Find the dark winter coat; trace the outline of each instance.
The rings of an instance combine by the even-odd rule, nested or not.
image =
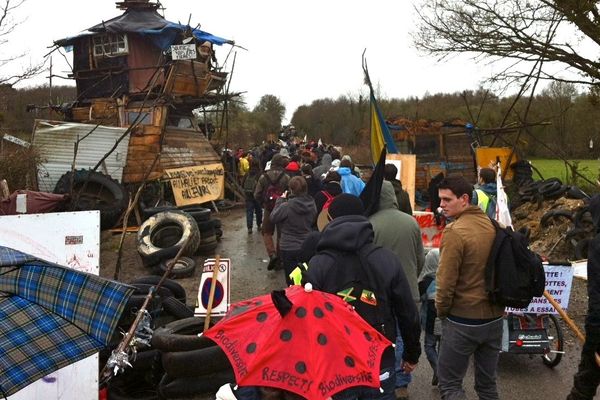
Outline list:
[[[403,212],[407,214],[412,215],[413,212],[408,192],[403,189],[402,184],[399,180],[394,179],[390,181],[393,185],[398,205],[398,209]]]
[[[420,341],[420,326],[418,313],[405,275],[395,255],[390,250],[379,247],[368,255],[367,262],[376,287],[372,287],[376,297],[389,307],[383,311],[385,323],[384,333],[391,341],[395,343],[396,331],[395,327],[397,321],[404,343],[404,350],[403,359],[412,363],[417,362],[421,352]],[[373,242],[374,235],[372,227],[368,220],[363,216],[351,215],[336,218],[326,226],[322,233],[318,245],[318,253],[311,258],[305,280],[313,284],[315,289],[333,293],[343,290],[338,282],[333,279],[336,270],[343,269],[346,265],[341,265],[340,260],[336,253],[342,254],[355,253],[364,246]],[[394,364],[394,353],[391,347],[385,351],[382,361],[382,369]]]
[[[286,251],[296,251],[300,249],[304,241],[313,229],[313,224],[316,217],[316,209],[314,201],[309,195],[286,198],[281,197],[276,200],[275,206],[270,215],[270,219],[272,223],[276,224],[281,231],[281,238],[279,242],[280,249]]]
[[[588,271],[588,314],[586,318],[586,326],[591,327],[600,328],[600,233],[598,233],[592,240],[589,245],[587,269]],[[600,195],[596,195],[591,199],[589,208],[594,222],[596,226],[597,231],[600,232],[600,199]]]

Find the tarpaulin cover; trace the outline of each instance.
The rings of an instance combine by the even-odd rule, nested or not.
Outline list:
[[[166,20],[154,10],[142,10],[130,9],[121,15],[96,25],[76,36],[62,39],[54,42],[56,45],[64,47],[70,46],[74,44],[75,40],[81,37],[105,32],[116,33],[135,33],[146,36],[158,47],[164,50],[174,43],[177,38],[178,34],[187,30],[191,30],[194,37],[201,41],[207,41],[216,45],[221,45],[226,43],[233,44],[233,41],[216,36],[198,29],[193,29],[189,26],[171,22]]]
[[[7,199],[0,201],[0,215],[16,215],[17,213],[16,209],[17,197],[20,194],[26,194],[26,213],[29,214],[46,213],[55,211],[61,208],[69,195],[63,194],[57,194],[24,190],[20,190],[12,193]]]

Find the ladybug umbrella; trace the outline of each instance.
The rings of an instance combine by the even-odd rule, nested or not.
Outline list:
[[[292,286],[283,291],[275,291],[269,295],[264,295],[235,304],[223,319],[203,334],[217,343],[226,354],[234,370],[237,384],[241,386],[264,386],[283,389],[313,400],[326,399],[345,389],[357,386],[380,388],[379,376],[381,356],[385,348],[392,345],[387,339],[367,323],[345,302],[336,295],[313,290],[308,283],[306,289],[300,286]]]

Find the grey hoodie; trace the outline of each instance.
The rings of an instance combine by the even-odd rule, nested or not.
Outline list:
[[[288,199],[280,197],[276,200],[275,206],[270,215],[270,219],[272,223],[276,224],[281,231],[281,238],[279,242],[280,249],[286,251],[295,251],[300,250],[303,243],[313,229],[313,224],[317,215],[316,206],[312,197],[305,195],[304,196],[292,197]]]
[[[327,153],[322,156],[321,164],[313,169],[313,177],[319,180],[320,182],[322,179],[322,175],[328,172],[331,167],[332,163],[332,156]]]
[[[379,211],[369,217],[371,223],[375,234],[374,243],[389,249],[396,255],[402,266],[409,283],[412,295],[415,301],[419,300],[419,295],[417,279],[424,265],[424,252],[420,229],[415,219],[411,216],[398,210],[397,200],[393,186],[389,181],[384,181],[382,187],[379,205]]]

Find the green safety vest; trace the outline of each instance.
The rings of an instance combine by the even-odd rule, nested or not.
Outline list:
[[[477,194],[477,198],[478,204],[477,202],[478,207],[482,209],[483,211],[487,213],[487,209],[490,202],[490,198],[483,190],[479,189],[474,189]]]
[[[303,273],[308,270],[308,266],[307,263],[300,263],[289,275],[289,276],[294,285],[301,285],[302,281]]]

